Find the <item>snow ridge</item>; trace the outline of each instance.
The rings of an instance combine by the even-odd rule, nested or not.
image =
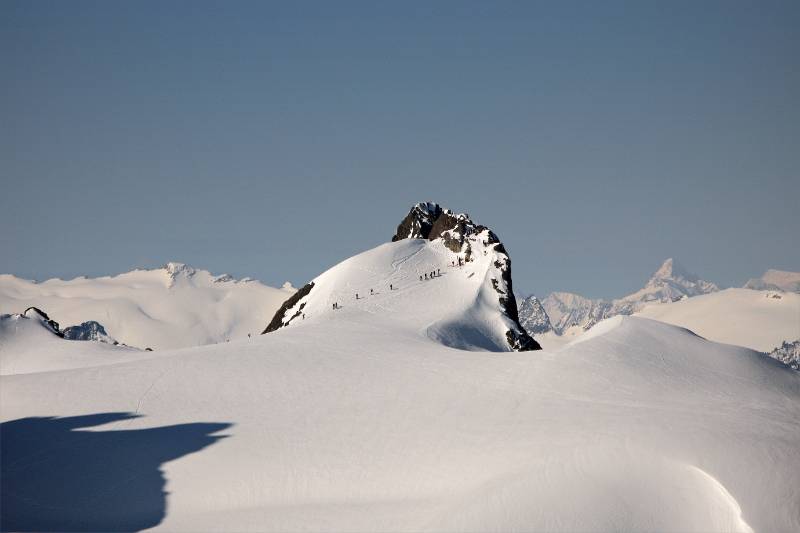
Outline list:
[[[290,325],[301,323],[308,317],[339,316],[348,305],[341,306],[343,300],[353,298],[358,308],[377,313],[386,311],[388,305],[362,301],[368,296],[392,297],[392,307],[399,320],[406,320],[418,331],[424,331],[429,338],[453,348],[496,351],[526,351],[540,349],[539,345],[520,324],[511,275],[511,259],[495,233],[485,226],[477,224],[466,214],[457,214],[431,201],[414,205],[398,226],[392,242],[350,258],[317,277],[284,303],[264,330],[266,334]],[[408,293],[402,297],[395,290],[412,291],[417,299],[413,301]],[[381,286],[381,292],[374,294],[375,285]]]

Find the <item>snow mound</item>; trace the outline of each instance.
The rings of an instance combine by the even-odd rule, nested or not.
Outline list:
[[[800,456],[800,375],[766,356],[744,348],[713,343],[671,325],[635,317],[616,317],[616,327],[556,353],[509,353],[502,357],[448,349],[412,331],[405,314],[386,312],[403,303],[375,299],[369,300],[376,313],[343,301],[342,313],[310,327],[308,321],[250,340],[165,352],[158,357],[105,366],[0,377],[4,448],[2,517],[10,529],[33,530],[42,522],[62,530],[79,518],[85,530],[109,529],[110,518],[133,529],[155,528],[167,531],[642,531],[797,531],[800,526]],[[407,267],[438,244],[407,239],[366,253],[386,254]],[[355,258],[345,267],[366,276],[365,263]],[[66,346],[113,348],[99,343],[71,343],[49,336]],[[207,436],[227,427],[225,439]],[[84,431],[60,429],[104,424]],[[30,434],[48,436],[43,444]]]
[[[45,313],[33,307],[22,314],[0,314],[0,375],[24,374],[110,364],[142,358],[144,352],[132,348],[92,342],[78,342],[65,339],[63,334],[58,328],[58,324],[48,318]]]
[[[539,348],[538,344],[527,334],[519,323],[510,272],[510,259],[502,244],[488,228],[474,224],[466,214],[454,214],[431,202],[416,205],[400,225],[393,241],[345,260],[322,274],[298,291],[281,306],[263,333],[269,333],[288,326],[310,326],[326,321],[361,320],[366,314],[390,321],[401,331],[424,336],[446,346],[463,350],[504,351],[525,351]]]
[[[708,339],[718,342],[743,346],[763,352],[769,352],[784,341],[792,341],[800,338],[800,294],[788,293],[779,293],[779,298],[771,297],[769,292],[746,289],[732,288],[710,294],[698,296],[675,302],[650,305],[638,312],[637,316],[653,319],[687,328]]]

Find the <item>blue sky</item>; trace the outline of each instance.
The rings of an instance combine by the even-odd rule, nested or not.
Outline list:
[[[800,270],[800,3],[794,2],[285,2],[5,2],[0,3],[0,118],[0,271],[35,279],[111,274],[177,260],[220,273],[257,277],[270,284],[303,283],[343,258],[388,240],[412,203],[434,200],[493,228],[510,251],[517,292],[568,290],[595,297],[614,297],[638,289],[664,258],[672,256],[703,277],[724,285],[737,285],[769,268]]]

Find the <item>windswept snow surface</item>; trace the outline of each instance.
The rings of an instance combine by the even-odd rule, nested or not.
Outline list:
[[[800,521],[800,375],[752,350],[712,343],[674,326],[635,317],[617,317],[605,330],[559,352],[490,353],[448,349],[414,328],[397,327],[397,315],[354,311],[334,314],[249,340],[160,353],[158,357],[103,366],[0,377],[2,414],[4,447],[2,484],[4,529],[22,529],[48,522],[58,529],[90,529],[107,524],[109,512],[118,525],[155,526],[166,531],[514,531],[798,531]],[[102,413],[137,413],[139,417],[112,417],[106,425],[50,436],[44,444],[32,434],[24,447],[15,441],[15,427],[69,424],[70,418],[32,419],[28,417],[69,417]],[[213,434],[177,458],[159,450],[173,442],[133,438],[198,425]],[[166,487],[144,485],[145,463],[154,456],[169,458],[159,465]],[[79,452],[93,437],[103,443],[102,453]],[[70,343],[59,339],[60,345],[42,347],[51,353]],[[121,479],[102,477],[98,472],[124,474]]]
[[[650,305],[636,315],[684,327],[710,340],[723,343],[743,346],[763,352],[769,352],[781,345],[783,341],[792,341],[800,339],[800,294],[771,291],[732,288],[718,292],[698,296],[675,302]]]
[[[0,313],[19,313],[31,306],[40,307],[64,328],[94,320],[104,326],[108,335],[122,343],[141,348],[165,349],[201,345],[246,337],[248,333],[257,334],[284,300],[294,292],[293,288],[276,289],[251,280],[236,280],[227,275],[215,276],[204,270],[198,270],[180,263],[168,263],[164,268],[152,270],[137,270],[111,277],[89,278],[82,277],[71,280],[52,279],[39,283],[9,275],[0,275]]]
[[[0,376],[0,413],[2,420],[2,528],[10,530],[93,530],[153,528],[172,531],[798,531],[800,521],[800,374],[749,349],[713,343],[678,327],[638,317],[617,317],[587,337],[556,352],[480,352],[497,337],[496,298],[482,298],[486,280],[478,280],[481,257],[463,268],[443,267],[436,242],[410,240],[384,245],[344,262],[320,276],[302,318],[275,332],[243,340],[152,354],[140,352],[130,361],[97,361],[94,350],[115,353],[109,344],[58,340],[25,347],[0,345],[0,358],[16,357],[19,349],[59,364],[61,354],[78,346],[87,354],[83,367],[41,366],[38,372]],[[439,268],[443,276],[420,282],[418,275]]]

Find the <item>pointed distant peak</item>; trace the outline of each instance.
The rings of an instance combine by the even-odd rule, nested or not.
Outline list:
[[[661,279],[684,278],[690,280],[697,279],[697,276],[691,273],[673,258],[667,258],[662,264],[658,270],[653,274],[652,279]]]

